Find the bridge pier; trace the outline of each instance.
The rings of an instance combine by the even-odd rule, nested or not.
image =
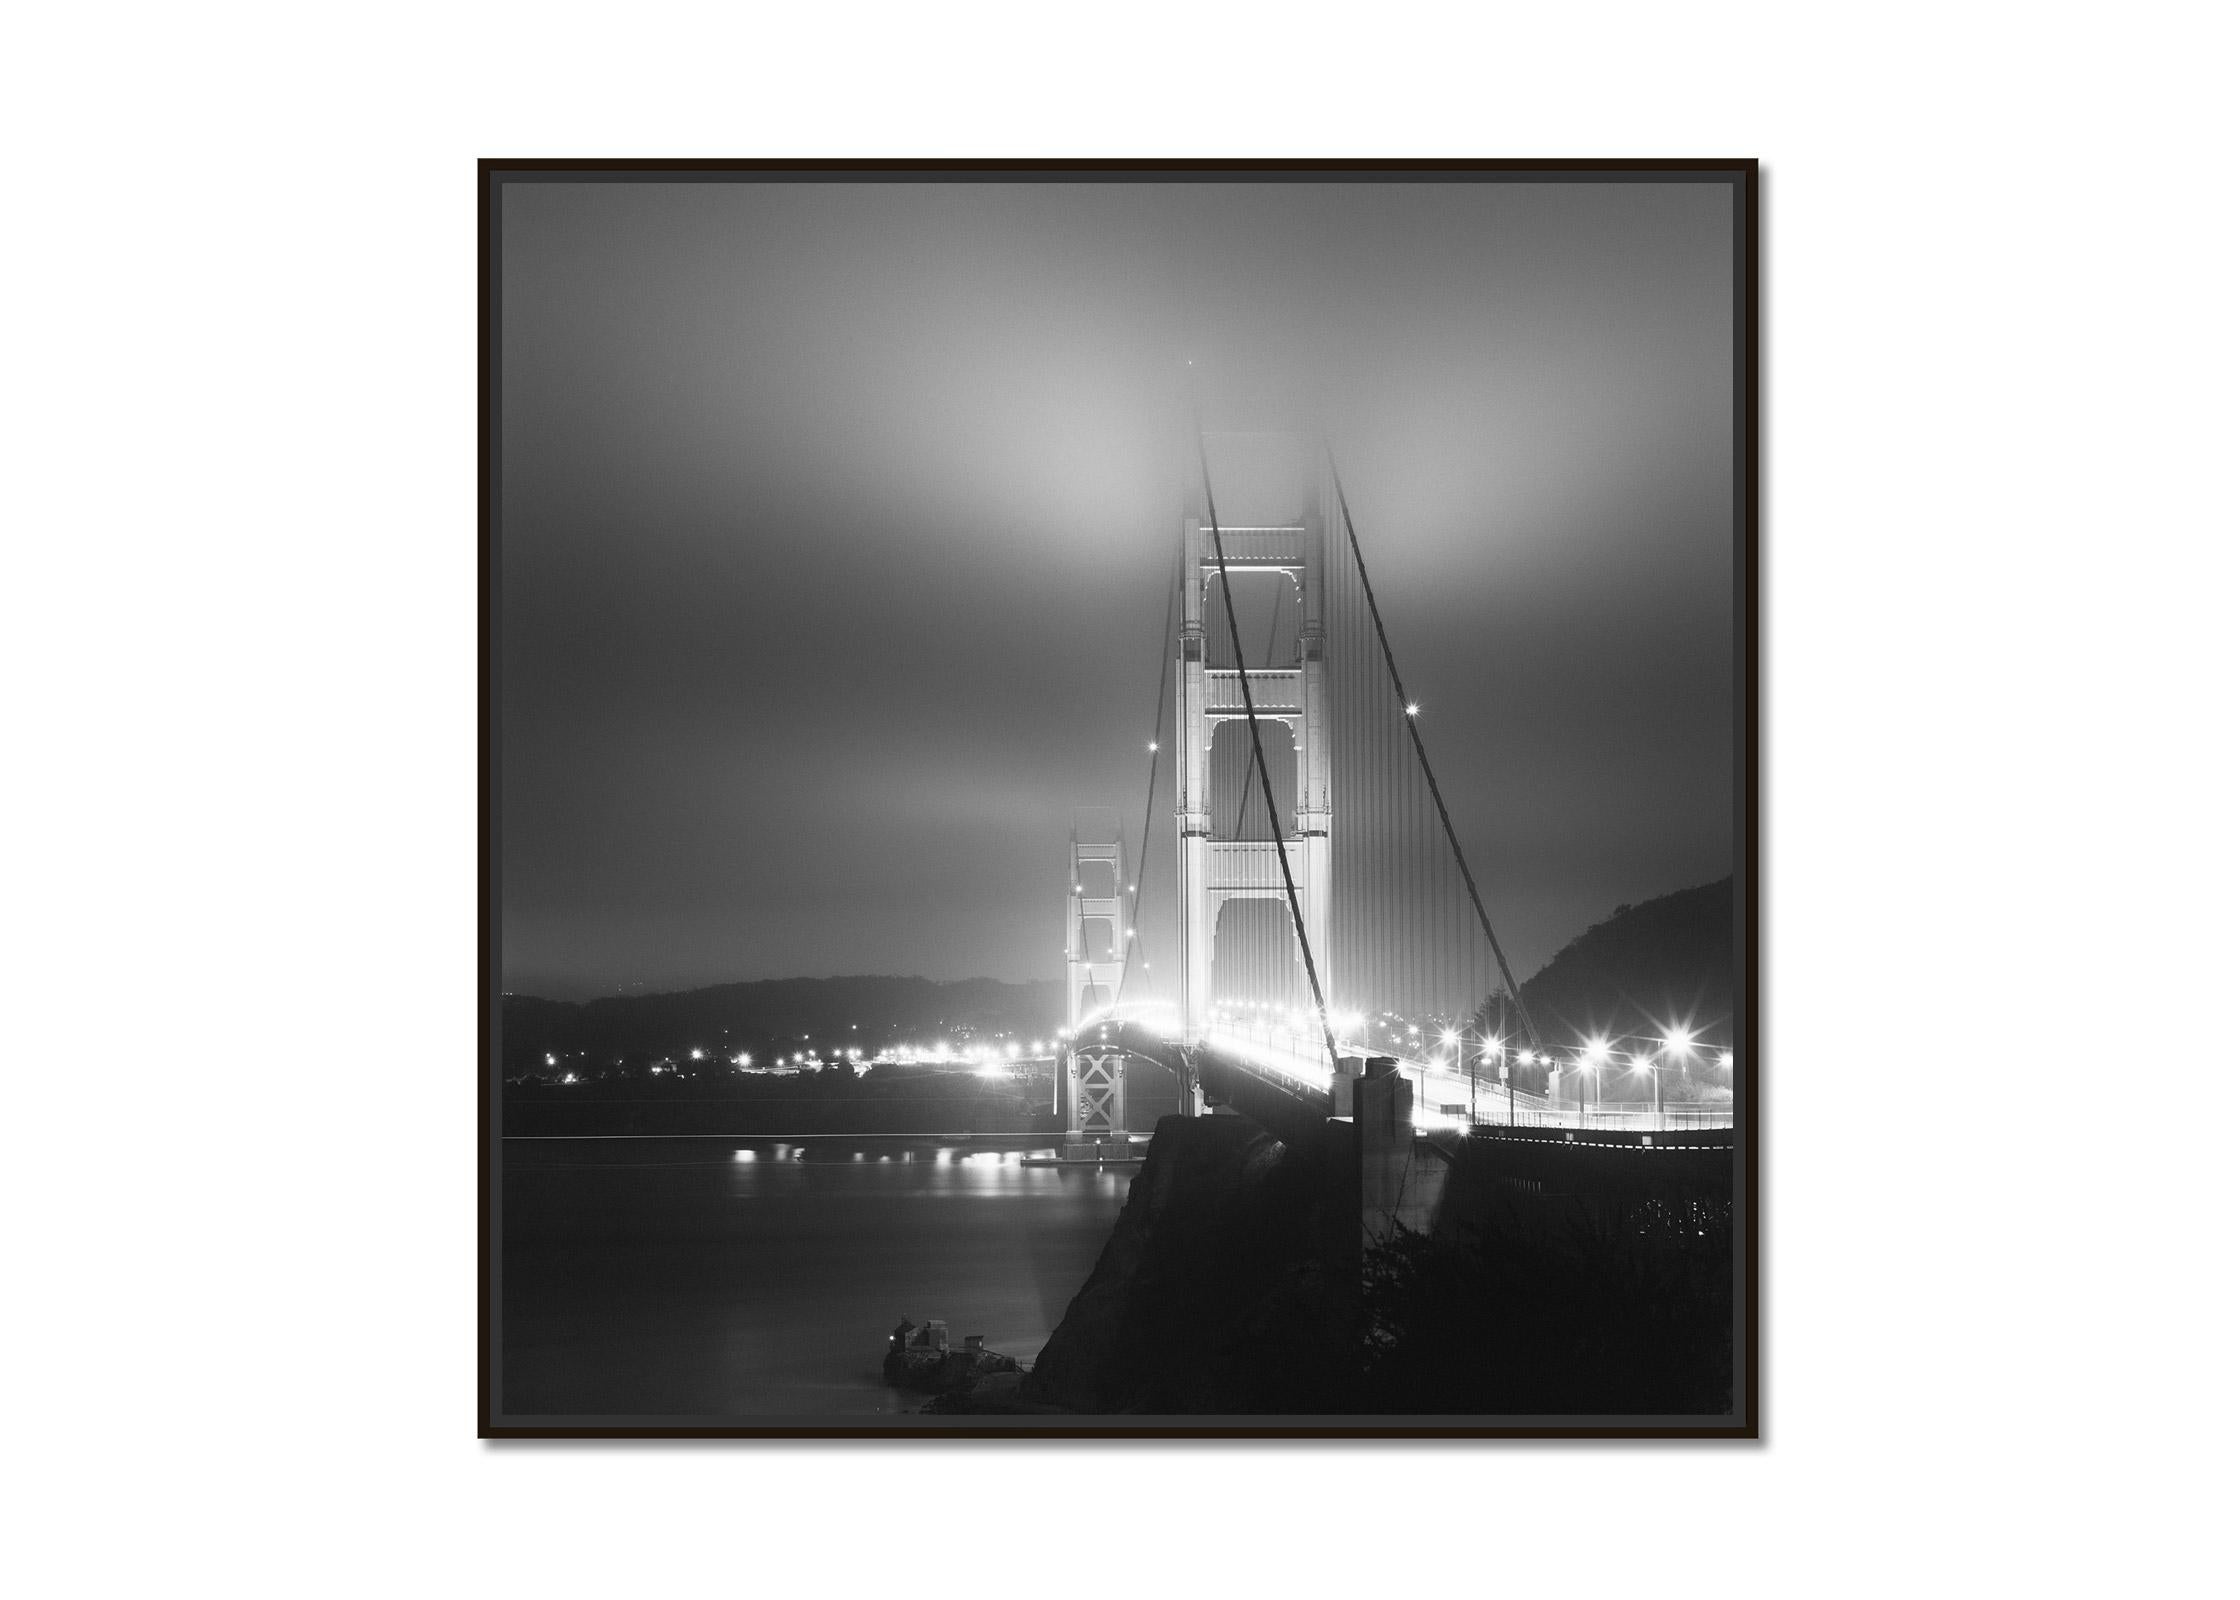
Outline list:
[[[1402,1228],[1429,1235],[1436,1224],[1449,1170],[1447,1162],[1421,1146],[1413,1121],[1413,1085],[1389,1056],[1369,1059],[1363,1075],[1352,1084],[1361,1227],[1364,1245],[1387,1244]]]
[[[1072,1141],[1103,1141],[1127,1138],[1126,1089],[1126,1055],[1119,1050],[1077,1046],[1066,1054],[1067,1137]]]

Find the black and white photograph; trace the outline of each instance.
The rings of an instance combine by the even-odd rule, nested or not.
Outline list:
[[[2233,7],[1898,0],[1871,13],[1767,4],[922,6],[131,5],[12,12],[0,654],[7,691],[5,1235],[11,1595],[631,1598],[943,1592],[1229,1600],[1541,1592],[1591,1600],[2227,1595],[2240,1300],[2224,1113],[2240,1062],[2222,1004],[2240,967],[2240,473],[2240,209],[2231,205]]]
[[[1755,1430],[1754,956],[1755,164],[677,168],[484,164],[484,1431],[1482,1432],[1751,1436]]]

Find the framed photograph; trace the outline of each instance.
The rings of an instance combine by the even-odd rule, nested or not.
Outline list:
[[[1757,247],[1756,162],[633,163],[488,160],[479,168],[482,650],[479,1432],[485,1437],[759,1435],[1473,1435],[1757,1437],[1758,1382]]]

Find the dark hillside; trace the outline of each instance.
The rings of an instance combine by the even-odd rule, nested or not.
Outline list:
[[[1701,1043],[1717,1049],[1732,1046],[1734,1002],[1734,881],[1731,877],[1618,910],[1571,942],[1522,987],[1524,999],[1545,1042],[1560,1049],[1590,1035],[1660,1034],[1669,1023],[1693,1026]]]

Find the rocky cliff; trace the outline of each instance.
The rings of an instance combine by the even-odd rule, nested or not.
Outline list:
[[[1330,1411],[1351,1390],[1359,1271],[1357,1196],[1336,1191],[1327,1151],[1285,1145],[1241,1117],[1162,1118],[1110,1242],[1018,1391],[1024,1403],[1082,1413],[1310,1413]]]

